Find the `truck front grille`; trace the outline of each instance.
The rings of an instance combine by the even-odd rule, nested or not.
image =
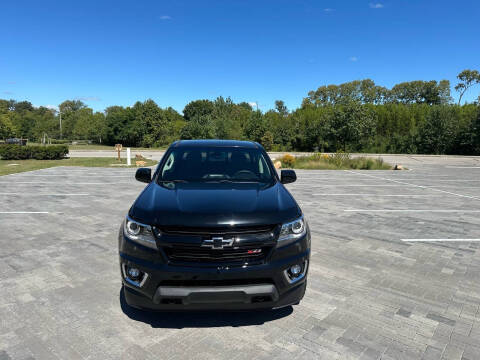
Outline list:
[[[159,229],[162,234],[163,244],[162,248],[169,261],[181,265],[187,265],[191,263],[200,264],[204,263],[208,266],[215,264],[238,266],[245,264],[259,264],[264,262],[273,247],[276,243],[276,239],[279,229],[277,225],[267,225],[265,226],[243,227],[225,227],[205,228],[183,227],[163,227]],[[213,239],[218,237],[228,240],[232,240],[234,242],[220,248],[215,248],[212,242]]]
[[[255,264],[263,262],[271,247],[257,247],[259,246],[245,248],[215,249],[202,248],[198,246],[194,247],[188,247],[178,246],[164,249],[167,256],[171,261],[190,262],[228,263],[239,263],[243,264],[248,263],[250,264],[255,263]]]

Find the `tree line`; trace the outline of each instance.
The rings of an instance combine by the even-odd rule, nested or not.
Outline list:
[[[464,70],[458,76],[458,83],[454,88],[459,94],[459,102],[454,104],[450,92],[449,80],[403,82],[388,89],[369,79],[352,81],[338,85],[321,86],[316,90],[310,91],[299,108],[289,111],[282,100],[275,101],[275,109],[263,112],[244,102],[236,103],[230,98],[219,97],[214,100],[195,100],[186,105],[182,115],[172,108],[161,108],[152,99],[129,106],[110,106],[103,112],[95,112],[80,100],[68,100],[59,105],[58,110],[34,106],[28,101],[0,100],[0,138],[19,137],[39,142],[46,138],[73,140],[89,139],[96,143],[111,145],[121,143],[126,146],[158,147],[167,145],[176,139],[196,139],[200,138],[239,139],[258,141],[268,150],[337,152],[335,151],[365,152],[447,154],[480,154],[480,106],[478,100],[468,104],[460,105],[461,97],[474,85],[480,83],[480,73],[475,70]]]

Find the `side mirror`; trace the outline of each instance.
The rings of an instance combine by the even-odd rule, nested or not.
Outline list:
[[[142,182],[146,183],[150,183],[151,181],[152,174],[151,173],[151,169],[149,168],[138,168],[135,175],[136,180]]]
[[[295,182],[297,178],[296,174],[294,170],[281,170],[281,182],[282,184],[286,184],[290,183]]]

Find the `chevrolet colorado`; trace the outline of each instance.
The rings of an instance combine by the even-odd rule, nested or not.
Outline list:
[[[139,168],[136,173],[136,180],[148,183],[130,209],[119,232],[119,245],[120,267],[126,304],[136,308],[158,310],[208,309],[241,310],[266,308],[271,309],[297,304],[304,297],[310,254],[310,230],[299,206],[284,185],[297,180],[294,170],[282,170],[279,176],[269,157],[261,145],[255,142],[223,140],[183,140],[175,142],[168,148],[153,174],[150,168]]]

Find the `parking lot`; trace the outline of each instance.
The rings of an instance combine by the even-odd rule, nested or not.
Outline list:
[[[0,359],[250,359],[469,359],[480,359],[480,159],[442,157],[427,161],[406,158],[400,160],[410,171],[297,171],[298,181],[287,186],[302,207],[312,230],[312,251],[307,293],[301,305],[272,312],[236,313],[144,313],[128,309],[122,302],[116,236],[123,217],[144,185],[134,180],[134,169],[76,168],[59,167],[0,177]]]

